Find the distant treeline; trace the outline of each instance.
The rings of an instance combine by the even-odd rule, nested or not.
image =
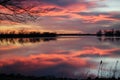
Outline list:
[[[35,37],[56,37],[58,35],[56,33],[48,32],[44,32],[42,33],[34,31],[30,32],[26,32],[20,31],[16,33],[15,31],[10,31],[12,32],[3,32],[5,33],[1,32],[0,33],[0,38],[28,38],[32,37],[30,38]]]
[[[0,30],[0,38],[27,38],[40,37],[51,37],[64,36],[108,36],[115,37],[113,36],[118,37],[120,37],[120,30],[116,30],[112,29],[110,30],[100,30],[95,34],[84,34],[78,33],[74,34],[76,33],[72,34],[73,33],[69,34],[58,34],[54,32],[55,33],[51,32],[42,32],[44,33],[33,31],[29,32],[25,31],[21,31],[17,32],[13,31],[7,32],[1,32]]]
[[[100,30],[96,33],[98,37],[99,36],[111,36],[120,37],[120,30],[116,30],[112,29],[110,30]]]

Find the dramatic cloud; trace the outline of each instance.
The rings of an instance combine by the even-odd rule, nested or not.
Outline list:
[[[4,26],[8,26],[6,25],[3,23],[12,22],[16,23],[11,25],[11,26],[14,25],[18,26],[25,25],[32,26],[34,27],[30,29],[34,29],[44,31],[46,30],[51,31],[62,33],[64,32],[68,33],[66,32],[85,32],[90,33],[94,31],[95,30],[103,29],[106,27],[110,27],[110,25],[117,24],[120,22],[120,17],[119,19],[120,11],[119,9],[116,9],[119,7],[118,2],[119,4],[119,0],[114,1],[102,0],[104,1],[98,0],[93,1],[91,0],[33,0],[35,1],[28,0],[22,1],[24,0],[9,0],[5,6],[2,4],[1,3],[0,9],[0,13],[4,13],[8,14],[9,13],[9,15],[7,15],[7,17],[2,14],[0,14],[0,19],[1,23],[0,24],[2,26],[4,24]],[[15,9],[17,14],[16,17],[13,17],[13,12],[9,9]],[[20,22],[26,22],[27,24],[22,23]],[[7,6],[8,8],[4,7]],[[19,23],[20,23],[22,24],[16,24]],[[33,16],[32,18],[30,17]],[[111,3],[112,1],[112,5]],[[24,10],[25,8],[25,12]],[[27,13],[26,11],[27,9]],[[2,28],[4,28],[3,26]],[[26,28],[25,26],[24,28]],[[68,29],[69,27],[69,31]]]

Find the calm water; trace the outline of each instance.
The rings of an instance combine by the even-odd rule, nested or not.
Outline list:
[[[118,38],[106,38],[88,37],[61,37],[61,38],[54,39],[56,38],[34,39],[0,39],[0,73],[18,73],[26,75],[44,76],[48,76],[67,77],[75,77],[77,78],[83,76],[81,77],[88,76],[94,76],[98,75],[98,68],[99,70],[101,59],[102,61],[102,73],[100,69],[99,72],[99,76],[110,76],[114,74],[112,72],[114,71],[116,62],[119,61],[120,61],[120,39]],[[116,69],[116,76],[119,76],[120,74],[120,63],[118,62]]]

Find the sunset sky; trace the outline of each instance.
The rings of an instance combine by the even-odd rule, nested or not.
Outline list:
[[[11,21],[11,16],[5,15],[5,14],[12,14],[14,13],[5,7],[6,6],[0,5],[0,26],[0,30],[18,30],[23,29],[30,30],[49,31],[51,31],[61,33],[76,33],[80,32],[85,33],[93,33],[99,30],[100,29],[112,29],[112,28],[116,29],[120,29],[120,4],[119,6],[120,0],[10,0],[7,6],[11,8],[13,8],[17,5],[20,6],[25,9],[30,8],[29,11],[29,12],[31,15],[36,17],[36,19],[34,20],[30,20],[29,18],[30,16],[24,12],[19,14],[20,10],[17,11],[19,11],[17,15],[17,16],[21,16],[23,17],[23,21],[18,21],[15,16],[14,18],[12,15],[12,19]],[[27,21],[25,23],[24,21],[24,17]],[[0,0],[0,4],[1,3],[3,0]],[[10,4],[14,4],[15,5],[10,5]],[[6,13],[4,14],[1,14],[1,13]]]

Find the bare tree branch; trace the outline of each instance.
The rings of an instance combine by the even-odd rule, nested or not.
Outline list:
[[[39,18],[40,13],[46,13],[54,10],[57,8],[52,7],[54,8],[46,8],[46,9],[39,6],[41,3],[37,0],[35,0],[31,2],[29,1],[31,0],[0,0],[0,20],[8,20],[13,22],[24,23],[28,22],[29,21],[33,21],[37,20],[38,16]],[[34,2],[35,1],[37,1],[37,6],[36,3],[34,5]]]
[[[29,21],[27,20],[33,21],[37,18],[36,17],[30,13],[30,10],[35,6],[30,6],[24,7],[22,3],[22,0],[0,0],[0,6],[1,6],[11,12],[13,13],[11,14],[12,13],[8,13],[2,12],[0,9],[0,20],[9,20],[15,22],[20,22],[18,23]]]

